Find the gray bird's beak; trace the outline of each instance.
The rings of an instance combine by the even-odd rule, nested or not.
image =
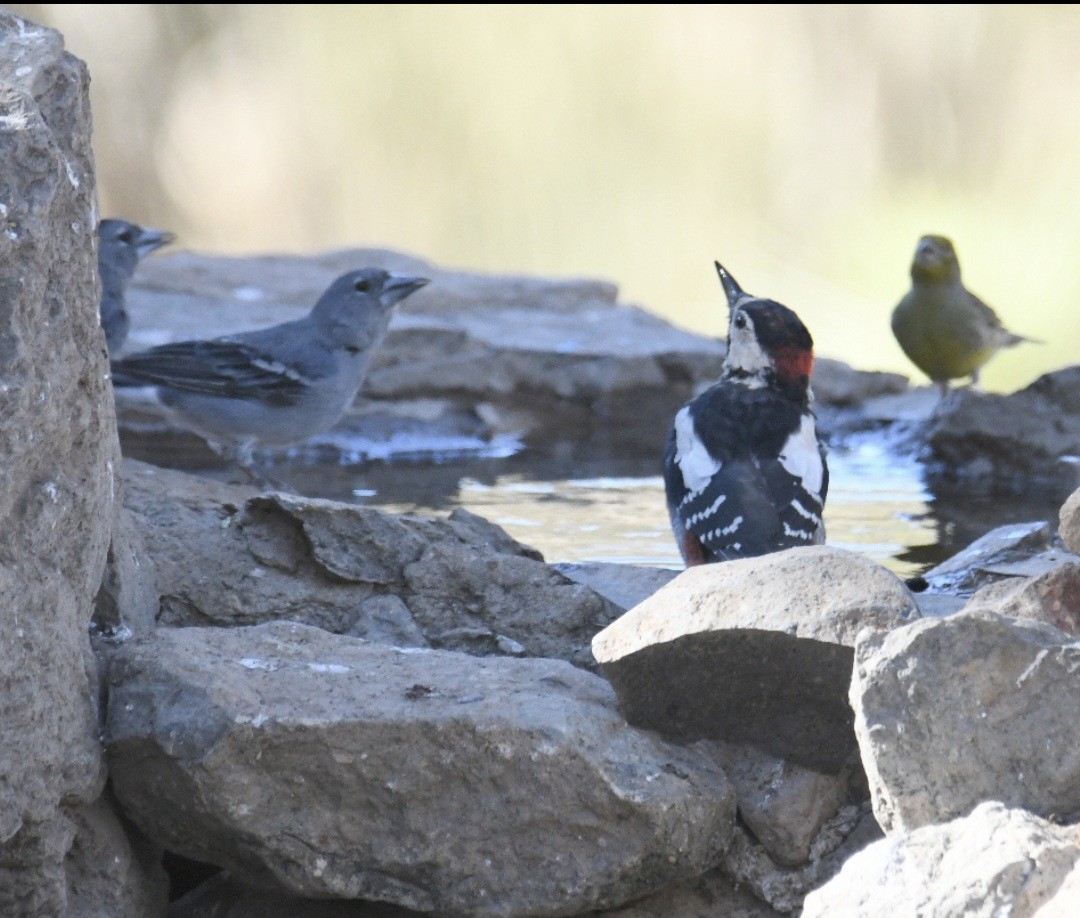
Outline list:
[[[729,311],[734,310],[740,301],[754,298],[742,289],[735,280],[717,260],[714,263],[722,285],[728,301]]]
[[[144,257],[157,249],[174,241],[176,237],[173,233],[146,228],[142,228],[136,241],[135,245],[140,258]]]
[[[391,275],[384,284],[381,297],[387,305],[397,303],[429,283],[429,279],[420,277],[398,276]]]

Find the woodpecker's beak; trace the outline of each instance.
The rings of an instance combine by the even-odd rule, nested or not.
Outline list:
[[[751,298],[738,284],[735,280],[717,260],[714,263],[727,299],[730,313],[742,300]]]
[[[175,241],[174,233],[145,228],[141,228],[134,244],[141,259],[157,249]]]

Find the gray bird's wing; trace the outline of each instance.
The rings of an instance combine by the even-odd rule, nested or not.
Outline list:
[[[296,405],[307,387],[304,377],[287,363],[273,357],[263,349],[238,340],[215,339],[200,341],[184,341],[163,345],[112,362],[112,373],[115,383],[122,385],[156,385],[179,391],[227,398],[255,400],[276,406]]]

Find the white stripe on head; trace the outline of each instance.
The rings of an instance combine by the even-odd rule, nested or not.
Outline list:
[[[677,414],[674,422],[676,443],[675,461],[680,470],[684,484],[689,491],[696,492],[703,490],[722,467],[722,463],[710,455],[705,445],[697,435],[689,406],[684,406]]]
[[[754,388],[764,384],[763,374],[774,365],[769,356],[762,348],[758,340],[752,319],[743,309],[737,308],[732,311],[729,321],[728,351],[724,364],[725,374],[735,370],[749,378],[744,382]]]
[[[803,414],[799,429],[789,436],[780,453],[779,459],[784,468],[792,475],[800,480],[804,488],[820,502],[824,470],[814,420],[811,414]]]

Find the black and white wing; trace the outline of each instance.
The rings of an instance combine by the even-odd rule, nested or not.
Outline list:
[[[306,388],[304,377],[293,367],[269,355],[265,350],[240,340],[222,339],[183,341],[164,345],[133,354],[110,363],[115,386],[140,386],[157,385],[179,391],[227,398],[256,400],[274,406],[289,406],[298,402]]]

